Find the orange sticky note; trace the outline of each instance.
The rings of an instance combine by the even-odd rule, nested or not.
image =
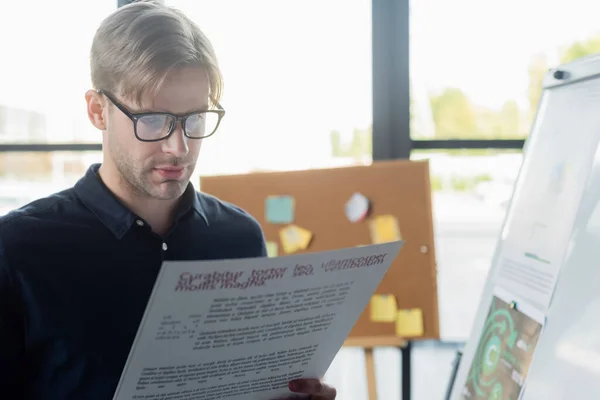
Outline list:
[[[406,309],[398,310],[396,318],[396,335],[402,337],[416,337],[423,336],[424,332],[423,319],[423,315],[422,310],[418,308]]]
[[[306,229],[300,227],[296,225],[291,225],[280,230],[280,238],[284,252],[288,254],[295,252],[299,250],[303,250],[307,248],[311,241],[313,236],[312,232]]]
[[[369,221],[369,225],[371,237],[373,244],[378,244],[396,241],[402,239],[397,219],[392,215],[380,215]]]
[[[377,294],[372,296],[370,303],[370,317],[371,321],[376,322],[395,322],[397,315],[397,307],[396,300],[394,295],[381,295]]]

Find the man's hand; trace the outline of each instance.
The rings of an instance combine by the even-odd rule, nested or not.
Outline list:
[[[298,379],[290,382],[289,385],[289,389],[293,392],[299,394],[306,394],[310,395],[310,400],[334,400],[336,397],[336,389],[332,387],[327,385],[321,381],[317,379]]]

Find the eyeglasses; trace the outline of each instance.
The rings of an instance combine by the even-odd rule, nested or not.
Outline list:
[[[102,89],[96,92],[105,96],[121,111],[134,122],[134,133],[137,139],[144,142],[154,142],[166,139],[172,134],[178,122],[181,121],[182,130],[185,136],[191,139],[201,139],[209,137],[215,133],[222,119],[225,114],[225,110],[218,104],[216,110],[210,110],[194,112],[184,115],[178,115],[162,112],[155,112],[133,113],[111,95]]]

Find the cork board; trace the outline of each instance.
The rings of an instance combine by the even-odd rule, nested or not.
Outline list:
[[[429,165],[427,161],[398,160],[394,161],[375,162],[370,166],[362,166],[287,172],[269,172],[238,175],[201,177],[200,187],[202,191],[243,208],[257,219],[263,228],[267,240],[279,243],[279,255],[283,254],[278,232],[284,225],[267,223],[265,216],[265,201],[267,196],[276,195],[293,196],[295,203],[294,224],[311,231],[314,235],[309,247],[296,253],[323,251],[368,244],[372,243],[367,221],[378,215],[392,215],[396,217],[405,244],[375,293],[395,296],[399,309],[421,309],[424,334],[409,339],[439,339],[439,329],[436,268],[429,173]],[[371,342],[376,340],[393,343],[399,339],[394,322],[371,322],[370,306],[367,306],[351,332],[349,339],[357,345],[364,339],[363,346],[369,346]],[[344,211],[344,205],[355,192],[360,192],[371,201],[371,210],[366,221],[352,223],[348,220]]]

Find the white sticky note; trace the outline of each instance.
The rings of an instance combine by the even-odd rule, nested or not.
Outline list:
[[[351,197],[345,204],[345,212],[346,216],[350,222],[358,222],[362,220],[367,216],[369,209],[369,200],[365,196],[358,192],[355,192]]]

